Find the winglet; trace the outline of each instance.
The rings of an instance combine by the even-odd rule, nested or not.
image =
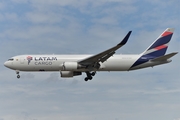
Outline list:
[[[128,33],[124,38],[118,45],[122,45],[121,46],[126,44],[127,40],[128,42],[129,36],[130,36],[132,31],[129,31]]]

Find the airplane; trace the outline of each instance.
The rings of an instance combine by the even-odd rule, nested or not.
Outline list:
[[[84,72],[88,76],[84,78],[85,81],[92,80],[93,76],[95,76],[96,72],[101,71],[127,71],[136,70],[144,68],[151,67],[159,65],[168,63],[172,61],[170,58],[177,54],[179,52],[173,52],[169,54],[165,54],[174,31],[174,28],[167,28],[145,51],[139,54],[122,54],[114,55],[118,49],[125,45],[127,42],[130,36],[132,31],[129,31],[122,41],[118,44],[113,47],[102,52],[94,55],[21,55],[10,58],[9,60],[4,63],[4,66],[11,69],[16,71],[17,77],[18,78],[20,78],[20,74],[19,76],[20,71],[52,71],[56,71],[60,72],[60,76],[63,77],[72,77],[80,75]]]

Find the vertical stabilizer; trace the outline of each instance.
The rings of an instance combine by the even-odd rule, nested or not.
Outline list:
[[[168,47],[168,45],[172,37],[174,30],[174,28],[167,28],[152,44],[142,53],[145,57],[146,55],[156,57],[163,56],[165,54]]]
[[[165,54],[168,47],[168,45],[172,37],[174,30],[174,28],[168,28],[152,43],[140,56],[140,58],[130,67],[132,68],[147,62],[150,60],[154,60],[153,59],[155,60],[156,58],[161,59],[159,58],[163,59],[162,58],[164,59],[164,57],[163,57]]]

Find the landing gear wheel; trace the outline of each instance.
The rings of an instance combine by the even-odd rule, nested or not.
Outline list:
[[[18,80],[20,77],[20,75],[17,75]]]
[[[95,76],[96,72],[92,72],[91,75],[94,76]]]
[[[83,80],[88,81],[88,77],[87,77]]]
[[[85,81],[92,80],[93,77],[91,76],[95,76],[96,72],[97,71],[90,73],[88,70],[86,73],[87,77],[84,79]]]
[[[20,78],[19,71],[20,70],[16,70],[17,78],[19,79]]]
[[[84,80],[86,81],[91,80],[92,80],[92,77],[86,77]]]

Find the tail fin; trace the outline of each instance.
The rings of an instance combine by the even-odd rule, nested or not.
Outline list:
[[[152,44],[141,54],[144,56],[149,55],[147,56],[159,57],[164,55],[165,54],[168,47],[168,44],[172,37],[174,30],[174,28],[167,28]]]

